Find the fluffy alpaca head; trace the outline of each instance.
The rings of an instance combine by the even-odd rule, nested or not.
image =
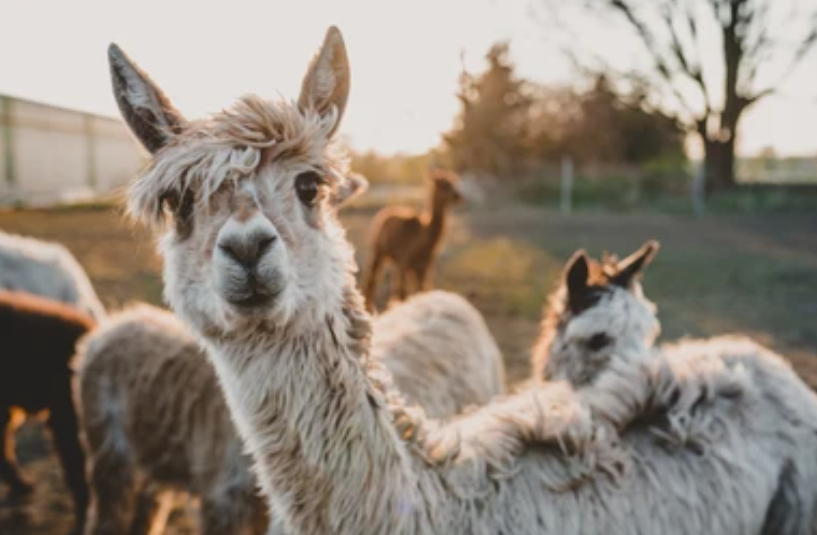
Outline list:
[[[154,158],[128,192],[128,210],[136,220],[166,230],[160,247],[165,260],[165,297],[178,313],[204,332],[218,333],[242,323],[268,323],[283,327],[307,313],[316,314],[341,295],[353,258],[336,218],[336,209],[366,186],[364,177],[349,174],[346,160],[331,141],[347,102],[350,76],[345,46],[339,29],[332,27],[306,73],[298,102],[271,102],[255,96],[242,97],[234,106],[203,120],[187,121],[150,78],[113,44],[109,51],[113,88],[122,114],[134,134],[152,154]]]
[[[433,201],[441,205],[455,205],[463,202],[463,196],[458,187],[459,181],[459,177],[454,173],[437,167],[430,172],[430,178],[432,186]]]
[[[578,387],[591,382],[610,360],[647,355],[642,349],[652,345],[660,332],[655,305],[643,296],[639,280],[646,266],[651,262],[659,247],[658,241],[650,241],[620,263],[613,257],[606,257],[601,263],[590,259],[583,250],[576,252],[567,264],[562,283],[550,298],[542,328],[542,334],[533,354],[534,378],[550,380],[567,380]]]

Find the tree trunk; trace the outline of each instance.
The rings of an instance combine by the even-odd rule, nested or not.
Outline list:
[[[734,186],[736,182],[735,177],[735,154],[734,137],[731,137],[729,141],[709,140],[704,140],[704,146],[705,184],[707,193],[728,189]]]

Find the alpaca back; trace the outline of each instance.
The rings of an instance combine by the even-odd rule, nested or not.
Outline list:
[[[197,494],[211,491],[219,485],[235,482],[253,488],[248,461],[241,453],[241,444],[236,435],[214,372],[197,343],[171,313],[143,305],[116,315],[86,340],[81,375],[81,396],[89,442],[93,456],[106,447],[121,448],[134,461],[139,470],[153,481]]]
[[[407,301],[396,305],[375,320],[372,354],[383,362],[391,373],[398,390],[412,402],[421,404],[430,417],[444,417],[459,413],[466,407],[484,405],[494,397],[504,392],[505,372],[501,353],[481,315],[470,303],[459,295],[442,291],[434,291],[416,295]]]
[[[746,346],[727,355],[712,351],[654,354],[654,358],[614,362],[592,387],[572,391],[566,382],[547,383],[460,418],[443,431],[457,437],[454,459],[447,459],[439,471],[457,498],[432,510],[442,515],[431,532],[472,533],[631,533],[814,534],[817,520],[817,400],[782,358],[764,350],[748,352]],[[580,410],[570,409],[569,399],[577,396]],[[445,437],[432,436],[431,445],[444,443]]]
[[[76,306],[82,311],[98,321],[105,317],[105,311],[87,275],[75,258],[66,248],[58,244],[0,232],[0,289],[24,291]]]

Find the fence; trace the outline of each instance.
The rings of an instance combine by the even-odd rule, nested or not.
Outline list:
[[[492,185],[495,189],[512,187],[523,201],[558,210],[564,214],[584,210],[656,210],[704,216],[710,209],[719,212],[791,211],[817,211],[817,182],[805,182],[781,181],[777,183],[757,183],[740,180],[737,188],[706,196],[702,162],[667,162],[641,166],[623,166],[583,165],[565,157],[559,162],[532,170],[528,173]]]

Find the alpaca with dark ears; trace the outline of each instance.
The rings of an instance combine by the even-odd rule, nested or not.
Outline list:
[[[404,300],[409,292],[408,286],[410,277],[414,279],[418,291],[427,290],[435,257],[441,244],[446,225],[447,213],[452,206],[462,201],[462,197],[457,187],[458,177],[452,173],[441,169],[433,169],[430,174],[431,191],[429,208],[421,214],[407,207],[387,207],[380,210],[374,219],[373,228],[373,238],[370,252],[371,256],[365,287],[365,296],[368,309],[373,311],[378,282],[382,269],[390,261],[396,269],[397,293],[400,300]]]
[[[655,305],[644,298],[639,279],[659,250],[659,243],[653,240],[644,244],[640,249],[621,261],[609,256],[600,262],[589,258],[583,250],[577,251],[567,263],[562,283],[550,297],[545,311],[540,339],[533,351],[533,377],[538,380],[567,380],[577,388],[590,384],[612,359],[646,356],[660,333],[660,324],[655,313]]]
[[[373,325],[356,286],[354,256],[338,221],[334,201],[346,179],[345,159],[333,148],[332,136],[346,101],[349,74],[342,34],[333,27],[308,71],[298,104],[247,98],[205,121],[184,123],[178,131],[171,130],[129,193],[129,211],[134,217],[163,229],[165,295],[172,307],[204,343],[237,428],[252,459],[263,494],[288,531],[302,535],[610,534],[661,533],[669,535],[811,533],[817,521],[817,398],[778,362],[769,359],[732,366],[722,360],[658,360],[654,366],[622,377],[622,383],[575,391],[564,381],[547,384],[490,403],[451,421],[427,420],[421,408],[405,402],[369,351]],[[148,115],[175,114],[141,97],[160,91],[120,56],[113,67],[129,71],[126,88],[115,75],[115,90],[131,110],[149,106]],[[785,530],[770,522],[768,512],[786,500]],[[169,206],[174,222],[166,224],[162,209],[169,191],[185,201]],[[145,125],[128,119],[138,136]],[[790,472],[795,485],[779,486]]]
[[[20,471],[14,456],[14,412],[19,411],[33,415],[48,410],[47,423],[53,437],[56,451],[62,466],[66,482],[74,500],[77,528],[81,530],[84,522],[88,500],[88,492],[85,476],[85,456],[80,439],[80,431],[72,393],[73,361],[78,340],[94,327],[94,321],[71,306],[29,294],[17,292],[0,292],[0,345],[3,349],[0,360],[0,429],[5,435],[3,449],[0,455],[0,477],[7,482],[15,493],[31,492],[31,484]]]

